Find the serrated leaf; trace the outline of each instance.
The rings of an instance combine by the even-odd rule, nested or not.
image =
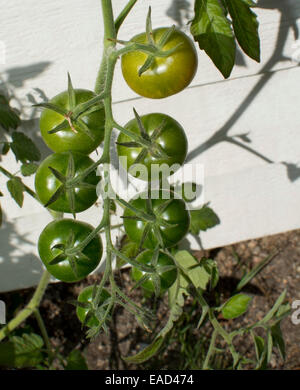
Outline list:
[[[233,319],[238,317],[244,314],[247,310],[249,305],[252,298],[249,296],[245,294],[240,293],[240,294],[235,295],[232,297],[223,305],[222,310],[223,317],[226,319]]]
[[[225,16],[223,8],[218,0],[195,0],[195,15],[191,25],[191,32],[196,42],[198,42],[200,49],[204,50],[218,68],[225,78],[229,77],[235,62],[235,57],[236,47],[233,32],[229,21]]]
[[[20,179],[16,177],[7,181],[7,188],[10,193],[12,197],[21,208],[23,206],[24,196],[24,192],[23,194],[24,188],[24,187]]]
[[[43,339],[38,335],[32,333],[30,334],[25,334],[21,336],[15,336],[11,337],[10,341],[0,344],[0,365],[20,368],[23,367],[34,367],[43,360],[43,356],[41,350],[44,344]]]
[[[29,176],[35,173],[38,168],[38,165],[35,163],[23,163],[21,167],[21,172],[23,176]]]
[[[180,267],[181,270],[186,274],[193,284],[195,288],[200,288],[203,290],[205,290],[210,279],[210,275],[200,263],[187,251],[183,250],[176,253],[175,258]]]
[[[88,370],[88,367],[85,359],[82,353],[78,350],[74,350],[73,349],[67,358],[67,364],[65,368],[65,370]]]
[[[19,126],[21,121],[18,114],[15,111],[15,110],[10,107],[9,102],[4,95],[0,95],[0,126],[4,128],[7,132],[10,129],[15,129]]]
[[[41,154],[39,150],[35,145],[31,139],[23,133],[21,132],[13,132],[12,135],[12,141],[10,145],[13,152],[14,153],[17,160],[18,161],[24,162],[28,162],[39,161],[41,157]]]
[[[201,209],[197,210],[192,210],[190,211],[191,221],[190,226],[190,230],[192,234],[198,235],[200,231],[205,231],[208,229],[212,228],[220,223],[220,219],[212,209],[206,205],[204,205]]]
[[[227,7],[231,17],[234,31],[236,38],[244,52],[251,58],[260,63],[260,43],[258,31],[258,25],[257,16],[251,9],[251,7],[255,7],[256,5],[253,1],[245,0],[226,0]]]

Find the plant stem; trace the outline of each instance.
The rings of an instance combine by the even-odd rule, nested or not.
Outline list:
[[[114,19],[112,5],[112,1],[110,0],[101,0],[102,8],[102,12],[104,24],[104,48],[106,49],[110,46],[115,46],[115,43],[111,40],[116,38],[116,33]]]
[[[129,0],[129,1],[127,4],[118,16],[115,22],[115,28],[117,34],[122,24],[129,13],[135,4],[136,4],[137,0]]]
[[[39,308],[35,309],[34,313],[40,329],[42,335],[45,343],[50,361],[50,364],[52,361],[54,356],[51,345],[49,337],[43,320],[40,313]]]
[[[95,90],[95,94],[100,94],[106,87],[105,83],[107,74],[109,67],[108,61],[108,57],[110,50],[108,49],[115,46],[116,33],[113,14],[112,4],[111,0],[101,0],[102,8],[102,14],[104,25],[104,50],[100,67],[96,81]]]
[[[48,284],[50,280],[50,276],[49,272],[45,270],[42,276],[35,292],[32,298],[25,308],[14,318],[4,327],[0,331],[0,341],[4,339],[9,333],[17,327],[23,322],[38,308],[43,296]]]
[[[205,370],[209,368],[209,362],[214,350],[216,340],[218,333],[215,329],[212,334],[208,351],[203,365],[202,369]]]

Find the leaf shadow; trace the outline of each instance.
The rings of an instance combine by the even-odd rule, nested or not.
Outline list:
[[[246,140],[241,137],[241,141],[236,139],[239,136],[231,136],[228,134],[232,127],[253,102],[258,95],[262,91],[265,86],[273,77],[276,72],[272,69],[280,61],[291,61],[283,56],[283,50],[287,40],[290,30],[294,31],[295,40],[299,35],[296,21],[300,16],[300,8],[298,3],[293,0],[286,2],[279,0],[259,0],[257,4],[258,7],[269,9],[278,9],[281,15],[276,43],[274,51],[269,59],[260,71],[261,77],[257,83],[242,102],[233,114],[228,119],[221,128],[214,132],[207,140],[189,152],[186,162],[188,163],[209,149],[222,142],[226,142],[244,149],[250,153],[270,164],[275,162],[266,156],[245,144],[251,142],[250,137]],[[299,178],[294,166],[293,170],[289,164],[288,176],[289,180],[294,181]]]

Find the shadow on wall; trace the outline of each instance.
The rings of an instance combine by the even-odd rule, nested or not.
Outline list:
[[[50,150],[45,144],[40,135],[39,126],[37,117],[38,109],[32,107],[32,105],[42,101],[47,101],[48,99],[45,93],[41,89],[37,88],[33,89],[33,92],[27,93],[27,102],[19,98],[16,89],[24,87],[26,81],[35,78],[45,71],[52,62],[41,62],[32,65],[10,68],[6,70],[3,74],[0,74],[0,93],[8,97],[13,102],[13,106],[17,109],[22,119],[21,124],[18,130],[27,134],[33,141],[39,149],[43,159],[52,152]],[[0,134],[1,138],[6,135],[1,129]]]
[[[39,258],[32,253],[36,245],[36,243],[31,242],[27,237],[30,233],[23,235],[16,231],[15,224],[8,220],[4,214],[3,218],[4,222],[1,228],[0,243],[0,291],[7,291],[11,289],[11,280],[13,279],[14,283],[14,287],[19,289],[30,286],[36,282],[37,284],[40,279],[43,272],[42,264]]]
[[[33,254],[36,244],[28,239],[29,234],[22,234],[16,230],[16,223],[9,220],[3,210],[3,224],[0,230],[0,291],[6,291],[11,289],[11,280],[13,279],[15,288],[21,288],[30,286],[34,283],[39,281],[43,270],[41,262],[39,258]],[[18,97],[17,89],[24,87],[26,81],[34,78],[38,76],[48,68],[51,62],[43,62],[21,67],[16,67],[8,69],[2,74],[0,74],[0,93],[8,97],[12,102],[12,106],[15,107],[22,119],[20,125],[17,130],[23,132],[29,136],[40,150],[42,160],[51,153],[41,137],[39,127],[37,116],[37,109],[30,106],[36,103],[44,100],[48,100],[44,92],[40,89],[36,89],[31,93],[27,94],[27,101]],[[0,128],[0,136],[1,140],[5,139],[7,135],[11,134],[12,130],[7,132]],[[3,157],[0,154],[0,162]],[[9,166],[5,167],[9,170]]]
[[[277,9],[281,14],[278,34],[274,51],[270,58],[260,71],[261,78],[231,117],[227,121],[227,122],[208,139],[203,143],[190,152],[187,158],[187,162],[190,162],[205,151],[222,142],[226,142],[244,149],[248,152],[253,154],[267,163],[277,163],[266,156],[258,152],[250,146],[252,141],[249,133],[244,133],[232,136],[228,135],[231,128],[252,103],[257,95],[263,90],[264,86],[268,83],[275,73],[272,69],[280,61],[290,61],[291,59],[283,56],[283,50],[289,34],[292,29],[296,41],[299,37],[299,28],[296,20],[300,18],[300,4],[299,0],[258,0],[257,4],[258,8],[269,9]],[[173,0],[167,11],[167,15],[171,17],[180,28],[192,18],[191,3],[184,0]],[[290,181],[293,182],[300,178],[300,166],[296,163],[284,161],[280,162],[287,168],[287,175]],[[245,66],[244,56],[238,48],[236,59],[236,65],[241,66]]]

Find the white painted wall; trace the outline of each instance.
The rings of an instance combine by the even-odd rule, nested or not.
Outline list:
[[[140,98],[129,89],[123,80],[118,66],[113,89],[114,112],[117,120],[124,124],[131,118],[133,105],[141,114],[160,111],[175,117],[186,129],[190,147],[188,162],[203,164],[205,175],[205,202],[209,201],[221,220],[220,225],[202,234],[201,238],[205,248],[212,248],[248,239],[300,228],[300,147],[300,70],[297,63],[292,58],[300,57],[300,45],[295,36],[300,14],[300,4],[298,0],[262,0],[258,2],[263,8],[255,10],[259,16],[262,56],[262,62],[257,64],[239,53],[237,63],[229,80],[225,81],[205,53],[199,51],[199,65],[198,72],[190,87],[180,94],[159,101]],[[23,128],[41,145],[44,157],[49,152],[40,138],[37,119],[38,113],[31,110],[32,96],[40,102],[42,90],[49,99],[66,87],[66,74],[70,72],[75,87],[93,88],[101,55],[102,31],[100,1],[94,0],[37,1],[33,0],[0,0],[0,42],[6,49],[5,56],[0,57],[0,76],[2,81],[15,95],[14,104],[21,109],[23,118],[27,120]],[[10,198],[6,190],[5,179],[0,176],[0,187],[5,196],[0,200],[5,214],[3,226],[0,231],[0,292],[34,285],[38,280],[42,271],[41,263],[37,256],[36,243],[39,233],[50,219],[49,215],[27,195],[22,210]],[[148,6],[152,5],[153,27],[172,24],[180,15],[184,24],[192,15],[191,0],[140,0],[119,33],[121,38],[126,40],[143,29]],[[100,219],[101,209],[95,207],[81,214],[80,218],[96,225]],[[1,164],[13,172],[18,169],[13,157],[4,157]],[[127,0],[115,0],[114,5],[117,14]],[[192,236],[184,244],[196,249],[199,245]],[[234,136],[246,133],[251,142],[247,143]],[[175,6],[186,5],[188,11],[180,10]],[[239,141],[240,147],[227,141]],[[32,186],[33,177],[25,181]]]

